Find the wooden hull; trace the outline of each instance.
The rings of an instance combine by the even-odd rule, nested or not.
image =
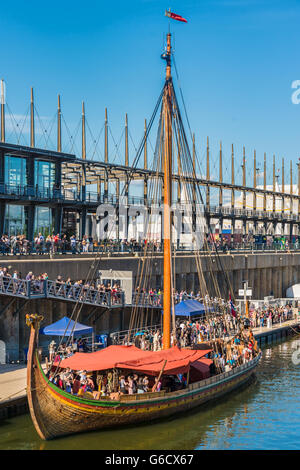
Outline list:
[[[152,420],[169,416],[191,409],[228,393],[247,382],[253,373],[259,361],[261,354],[246,364],[226,373],[192,384],[186,389],[171,393],[162,392],[121,396],[119,401],[105,400],[93,400],[75,396],[65,392],[49,382],[43,371],[33,347],[29,353],[33,353],[30,359],[28,355],[28,385],[27,390],[30,412],[37,431],[42,439],[51,439],[60,436],[106,428],[139,423],[147,423]]]

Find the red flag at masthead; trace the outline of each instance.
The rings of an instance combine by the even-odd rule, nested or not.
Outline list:
[[[166,10],[165,12],[165,16],[167,16],[172,19],[187,23],[187,20],[181,16],[176,14],[172,12],[170,11],[172,10]]]

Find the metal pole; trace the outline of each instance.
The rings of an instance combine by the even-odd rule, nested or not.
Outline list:
[[[210,179],[210,171],[209,152],[209,137],[207,137],[207,141],[206,164],[206,176],[207,182],[208,183]],[[209,212],[210,202],[210,186],[207,184],[206,195],[206,205]]]
[[[276,186],[275,169],[275,155],[273,155],[273,192],[275,193],[276,190]],[[276,211],[276,199],[275,194],[274,195],[273,193],[273,211],[274,215]]]
[[[222,143],[220,140],[220,145],[219,162],[219,182],[221,183],[223,182],[222,169]],[[219,206],[222,207],[223,197],[223,192],[222,187],[220,187],[219,194]]]
[[[108,125],[107,108],[105,108],[105,147],[104,149],[105,163],[108,163]],[[104,181],[104,195],[107,195],[104,197],[107,197],[108,193],[108,182],[107,175],[105,172]],[[105,200],[106,202],[106,199]]]
[[[245,188],[246,184],[246,166],[245,147],[243,147],[243,166],[242,164],[243,172],[243,185]],[[247,192],[243,191],[243,208],[245,211],[246,207],[246,193]]]
[[[264,191],[266,191],[266,153],[264,153]],[[263,209],[265,213],[266,211],[266,195],[264,192],[264,204]]]
[[[232,243],[234,238],[235,224],[234,212],[235,202],[235,192],[233,188],[232,187],[231,194],[231,200],[232,220]],[[231,184],[233,185],[235,184],[234,169],[234,145],[232,144],[231,164]]]
[[[254,171],[253,178],[254,178],[253,182],[253,186],[256,191],[256,189],[257,182],[256,179],[256,171],[257,173],[256,164],[256,150],[254,150]],[[253,210],[256,211],[256,192],[255,190],[253,193]]]
[[[144,137],[145,142],[144,145],[144,169],[147,169],[147,128],[147,122],[145,118]],[[144,179],[144,204],[146,207],[147,203],[148,189],[148,185],[147,176],[145,176]]]
[[[282,191],[281,191],[284,195],[285,190],[284,177],[284,158],[282,158]],[[284,216],[284,211],[285,199],[283,194],[282,199],[282,216]],[[284,232],[284,230],[281,231]],[[284,235],[284,233],[281,234]]]
[[[34,119],[34,101],[33,92],[33,88],[31,88],[31,94],[30,113],[30,145],[31,147],[35,147],[35,138]]]
[[[128,142],[128,117],[126,112],[125,117],[125,166],[129,167],[129,159]]]
[[[291,195],[290,202],[290,215],[294,214],[293,213],[293,181],[292,160],[291,162],[290,160],[290,197]],[[292,227],[292,224],[291,225]]]
[[[60,95],[58,95],[58,103],[57,120],[57,151],[60,152],[61,152],[61,112],[60,99]]]
[[[4,82],[2,78],[1,83],[1,142],[5,142],[5,104],[4,87]]]
[[[82,159],[86,159],[86,140],[85,123],[85,109],[84,102],[82,102]]]

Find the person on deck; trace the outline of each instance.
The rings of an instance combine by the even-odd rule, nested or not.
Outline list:
[[[139,377],[137,384],[137,392],[138,394],[143,393],[144,393],[144,391],[143,378],[141,377]]]
[[[130,395],[134,394],[134,382],[132,377],[130,376],[128,376],[128,394]]]
[[[162,385],[161,381],[157,376],[155,379],[155,382],[152,388],[152,392],[159,392],[161,389],[161,385]]]
[[[55,344],[56,344],[54,340],[52,340],[49,345],[49,361],[52,362],[54,358],[55,352]]]
[[[146,375],[143,379],[143,388],[145,392],[148,392],[149,390],[149,381],[147,376]]]
[[[78,372],[78,374],[80,378],[80,382],[83,383],[87,378],[87,372],[86,370],[82,370]]]
[[[125,376],[122,375],[120,378],[120,393],[122,394],[126,394],[127,392],[127,386],[128,384],[125,379]]]

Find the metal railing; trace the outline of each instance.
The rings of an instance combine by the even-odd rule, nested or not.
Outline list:
[[[70,242],[58,243],[57,246],[46,247],[45,243],[41,246],[27,246],[25,253],[25,248],[17,245],[12,248],[4,243],[0,241],[0,255],[7,256],[49,255],[53,256],[58,255],[79,255],[99,252],[100,253],[112,255],[144,255],[144,245],[138,243],[134,244],[118,242],[109,243],[89,243],[85,249],[81,246],[81,242],[77,241],[76,245],[71,249]],[[262,253],[266,252],[271,253],[294,251],[300,251],[300,245],[298,242],[286,244],[279,241],[269,242],[239,242],[227,243],[224,236],[223,244],[220,243],[217,247],[218,253],[226,253],[230,252],[239,253]],[[174,245],[174,249],[178,253],[193,253],[194,251],[191,246],[185,245]],[[150,243],[147,249],[147,254],[156,253],[162,253],[162,246],[158,244],[151,246]],[[204,254],[210,254],[204,245],[200,252]],[[215,246],[209,242],[210,250],[215,252]]]
[[[83,286],[81,285],[60,283],[56,281],[46,280],[46,297],[85,303],[93,305],[98,305],[110,307],[117,306],[124,306],[124,292],[115,292],[111,291],[103,292],[91,286]]]
[[[132,304],[135,305],[142,305],[146,307],[153,307],[162,308],[163,302],[163,294],[159,294],[155,293],[151,294],[152,293],[134,293],[132,297]]]
[[[36,298],[45,297],[43,287],[38,283],[34,281],[29,281],[21,279],[16,279],[9,277],[0,277],[0,294],[13,296],[25,298]]]
[[[49,280],[34,280],[14,279],[13,277],[0,277],[0,294],[5,295],[20,297],[28,299],[33,298],[54,298],[60,300],[64,300],[83,303],[91,305],[109,307],[117,307],[124,306],[125,296],[123,291],[119,292],[109,291],[103,292],[90,286],[79,285],[73,284],[69,285],[67,284]]]
[[[162,330],[162,324],[156,324],[154,325],[149,325],[145,327],[140,327],[134,328],[130,330],[124,330],[111,333],[109,334],[112,345],[133,344],[136,337],[137,336],[141,335],[143,332],[147,331],[151,331]]]

